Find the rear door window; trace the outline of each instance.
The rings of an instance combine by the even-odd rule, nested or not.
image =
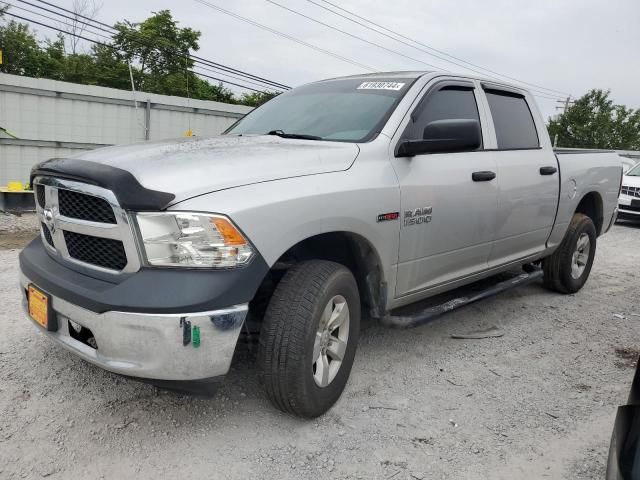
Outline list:
[[[514,93],[496,90],[491,90],[487,89],[485,91],[493,120],[496,133],[498,149],[530,149],[539,147],[539,141],[532,114],[524,97]]]

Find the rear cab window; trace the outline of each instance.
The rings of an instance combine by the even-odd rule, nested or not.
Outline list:
[[[532,113],[523,95],[505,91],[485,88],[485,92],[495,129],[498,149],[504,150],[515,149],[535,149],[540,147],[539,140]]]

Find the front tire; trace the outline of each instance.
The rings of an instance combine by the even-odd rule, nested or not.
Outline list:
[[[574,293],[580,290],[588,279],[595,255],[597,236],[596,229],[591,219],[583,214],[575,213],[562,242],[553,254],[543,260],[544,283],[547,288],[562,293]]]
[[[306,418],[313,418],[323,414],[338,400],[347,382],[354,359],[358,340],[360,317],[360,302],[357,284],[352,274],[346,267],[334,262],[319,260],[301,262],[288,270],[276,288],[266,311],[261,331],[258,358],[261,379],[268,397],[273,404],[282,411]]]

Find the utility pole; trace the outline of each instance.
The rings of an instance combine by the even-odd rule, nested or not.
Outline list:
[[[565,114],[571,105],[576,102],[571,100],[571,96],[568,96],[564,101],[560,100],[555,101],[560,104],[555,107],[557,111],[558,110],[563,109],[562,113]]]
[[[555,101],[560,104],[555,107],[556,111],[562,109],[562,114],[566,114],[570,106],[575,102],[571,100],[571,96],[568,96],[564,101],[560,100]],[[558,134],[557,136],[557,133],[554,137],[553,146],[555,149],[557,146]]]

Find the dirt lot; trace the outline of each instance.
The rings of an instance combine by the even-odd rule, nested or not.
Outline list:
[[[26,213],[22,215],[14,215],[5,213],[0,211],[0,250],[21,248],[33,238],[37,233],[38,223],[35,214],[31,213]]]
[[[127,478],[361,478],[366,479],[603,478],[606,454],[616,406],[625,402],[640,344],[640,226],[620,225],[599,241],[596,262],[589,282],[578,295],[565,296],[549,293],[536,283],[446,315],[431,324],[409,331],[388,330],[375,325],[363,330],[352,377],[342,398],[328,414],[314,421],[302,421],[280,413],[270,406],[257,383],[253,356],[241,349],[226,382],[213,400],[172,394],[104,372],[51,345],[22,315],[17,284],[17,250],[0,250],[0,478],[118,479]],[[496,325],[506,333],[501,338],[456,341],[450,334]],[[19,231],[0,239],[0,245],[15,246]]]

